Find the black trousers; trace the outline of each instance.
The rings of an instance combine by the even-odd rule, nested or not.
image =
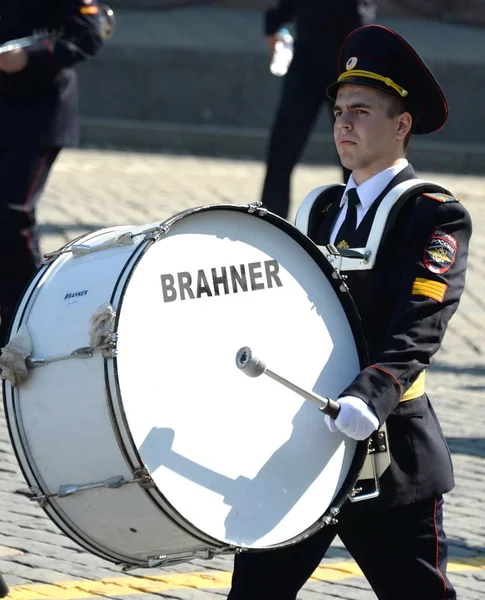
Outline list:
[[[447,541],[443,528],[443,498],[438,498],[400,507],[382,507],[371,500],[353,504],[348,502],[344,505],[337,525],[326,527],[308,539],[294,546],[265,552],[258,552],[236,555],[231,591],[227,600],[295,600],[298,592],[319,564],[337,533],[362,570],[379,600],[456,600],[456,593],[446,576],[447,556]]]
[[[59,148],[47,147],[17,147],[0,150],[0,333],[0,347],[4,346],[15,310],[25,288],[40,265],[40,254],[38,228],[36,220],[36,205],[42,193],[50,171],[59,152]]]
[[[296,44],[293,60],[283,82],[282,94],[271,131],[266,162],[266,171],[261,200],[266,208],[286,219],[289,211],[291,175],[300,158],[321,108],[324,103],[332,114],[333,104],[326,95],[326,87],[336,79],[336,69],[337,59],[331,60],[322,49],[318,50],[307,46]],[[350,172],[343,167],[343,180],[347,182]]]

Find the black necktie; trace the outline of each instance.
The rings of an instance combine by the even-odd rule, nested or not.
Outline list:
[[[347,191],[347,213],[335,239],[334,245],[338,248],[348,248],[352,246],[352,237],[357,228],[357,207],[360,201],[356,188],[352,188]]]

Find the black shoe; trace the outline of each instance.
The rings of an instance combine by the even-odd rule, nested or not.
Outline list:
[[[5,598],[9,593],[9,589],[2,575],[0,575],[0,598]]]

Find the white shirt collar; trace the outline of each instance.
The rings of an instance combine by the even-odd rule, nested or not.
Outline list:
[[[347,200],[347,191],[352,188],[356,188],[361,202],[365,210],[367,210],[397,174],[406,168],[410,164],[406,159],[400,159],[396,164],[378,173],[357,187],[357,185],[352,174],[349,179],[339,206],[343,206]]]

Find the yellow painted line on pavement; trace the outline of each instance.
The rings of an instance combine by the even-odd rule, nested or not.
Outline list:
[[[8,599],[13,600],[83,600],[91,598],[117,597],[165,592],[171,590],[184,588],[195,589],[229,589],[231,582],[232,573],[224,571],[209,571],[202,573],[175,573],[157,576],[134,577],[128,576],[108,578],[98,581],[68,581],[51,584],[24,585],[12,587]],[[311,580],[318,581],[334,581],[363,575],[356,563],[352,561],[322,564],[313,573]],[[448,572],[480,571],[485,569],[485,556],[474,558],[455,559],[448,564]]]

